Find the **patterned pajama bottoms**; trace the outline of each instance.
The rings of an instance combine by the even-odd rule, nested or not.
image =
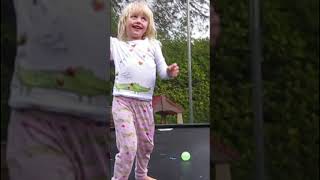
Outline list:
[[[112,109],[113,119],[115,127],[116,135],[116,139],[117,147],[119,151],[115,157],[114,172],[112,180],[127,180],[130,174],[134,161],[135,159],[135,176],[136,180],[143,179],[147,174],[148,169],[147,168],[154,145],[153,141],[155,128],[154,121],[152,105],[152,101],[143,101],[136,99],[119,96],[115,96],[113,100]]]
[[[110,151],[110,134],[108,126],[100,124],[96,121],[62,114],[32,110],[13,110],[11,116],[8,132],[7,155],[7,163],[11,180],[107,180],[111,178]]]

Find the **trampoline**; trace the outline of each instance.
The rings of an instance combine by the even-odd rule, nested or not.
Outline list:
[[[157,125],[156,128],[154,143],[155,141],[155,148],[151,156],[151,159],[149,165],[149,175],[159,180],[210,180],[210,155],[209,124],[194,124],[192,125]],[[111,152],[112,175],[113,173],[114,156],[118,151],[116,147],[114,129],[111,135],[113,142]],[[188,151],[191,155],[190,161],[183,161],[180,156],[183,151]],[[134,180],[134,167],[128,180]]]

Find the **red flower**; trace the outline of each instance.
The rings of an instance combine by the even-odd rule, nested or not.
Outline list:
[[[93,7],[95,11],[100,11],[104,9],[104,2],[101,0],[94,0],[93,3]]]
[[[76,71],[77,71],[75,67],[70,66],[66,68],[68,69],[65,70],[65,74],[69,76],[74,77],[76,73]]]

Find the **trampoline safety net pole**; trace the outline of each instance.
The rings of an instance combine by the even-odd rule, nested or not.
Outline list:
[[[189,122],[192,123],[193,123],[193,108],[192,91],[192,78],[191,57],[191,45],[190,38],[191,40],[190,29],[190,2],[191,1],[187,0],[187,32],[188,50],[188,81],[189,99]]]
[[[252,72],[253,94],[252,98],[254,118],[254,132],[256,149],[255,158],[255,167],[256,165],[255,174],[255,180],[265,180],[264,153],[264,130],[263,126],[264,122],[263,118],[262,85],[262,75],[261,71],[262,53],[261,39],[260,20],[260,0],[250,0],[250,31],[251,67]]]

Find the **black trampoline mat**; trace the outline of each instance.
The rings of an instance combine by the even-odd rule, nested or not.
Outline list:
[[[201,126],[166,126],[157,126],[155,136],[155,145],[153,153],[151,155],[151,159],[149,163],[149,175],[159,180],[210,180],[210,160],[209,129],[209,125]],[[112,135],[113,141],[111,158],[112,168],[112,175],[113,173],[114,156],[118,151],[115,144],[115,135],[113,130]],[[183,151],[188,151],[191,155],[190,161],[184,161],[180,158]],[[134,165],[129,180],[135,180],[134,175]]]

